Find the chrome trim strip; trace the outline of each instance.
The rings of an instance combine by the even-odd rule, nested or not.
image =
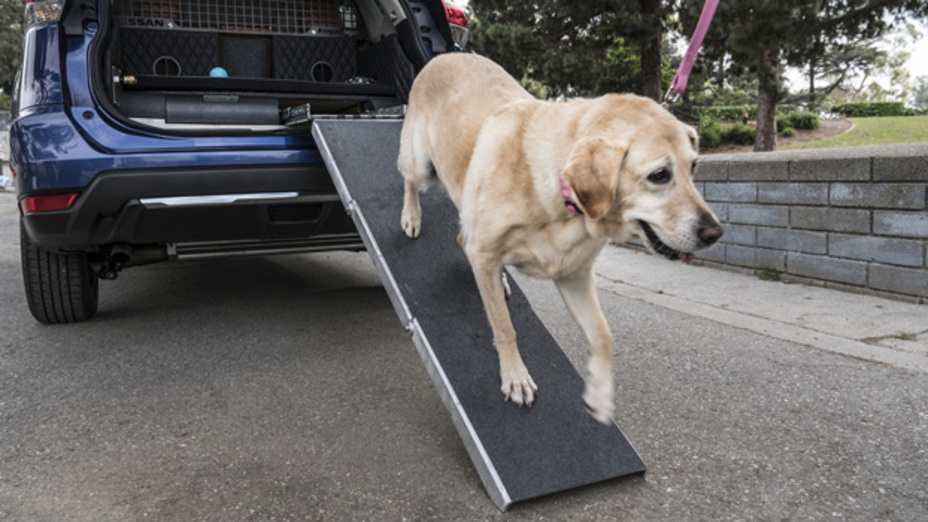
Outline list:
[[[313,236],[300,240],[264,241],[197,242],[170,244],[171,258],[180,260],[210,258],[259,256],[353,250],[361,250],[365,248],[362,238],[356,234],[339,234],[341,235]]]
[[[143,198],[139,201],[147,208],[180,207],[211,206],[245,204],[253,203],[259,201],[265,202],[276,201],[291,203],[326,203],[340,201],[335,194],[311,195],[301,195],[297,192],[275,192],[268,193],[230,194]]]
[[[142,125],[168,130],[233,130],[240,131],[245,130],[253,132],[264,132],[285,130],[289,127],[282,125],[238,124],[194,124],[168,123],[164,118],[139,118],[133,117],[129,119]]]

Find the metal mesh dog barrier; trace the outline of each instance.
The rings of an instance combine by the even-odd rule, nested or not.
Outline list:
[[[229,1],[213,0],[115,0],[115,14],[121,26],[168,30],[173,29],[269,34],[312,35],[336,35],[345,36],[357,34],[359,19],[353,0],[233,0]]]

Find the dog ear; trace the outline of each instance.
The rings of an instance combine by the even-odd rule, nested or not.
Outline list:
[[[699,136],[697,131],[691,126],[683,124],[690,141],[692,147],[694,152],[699,152]]]
[[[614,203],[619,180],[619,176],[627,151],[627,145],[598,137],[581,139],[575,146],[571,153],[564,171],[564,177],[571,186],[587,216],[593,220],[602,219]]]

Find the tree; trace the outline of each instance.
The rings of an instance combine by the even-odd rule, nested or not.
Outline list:
[[[642,25],[645,32],[641,38],[641,62],[642,94],[655,100],[660,100],[663,94],[661,78],[661,52],[663,16],[662,9],[664,3],[660,0],[641,0]]]
[[[758,79],[758,104],[756,150],[776,150],[776,129],[775,125],[776,105],[785,93],[782,87],[782,48],[790,48],[789,42],[793,31],[793,11],[802,7],[800,0],[763,0],[755,2],[720,2],[705,42],[703,51],[709,60],[728,64],[727,70],[734,72],[746,69],[752,72]],[[703,2],[690,1],[685,4],[681,16],[684,22],[684,30],[688,33],[695,27]]]
[[[886,59],[882,69],[878,71],[889,79],[890,98],[908,104],[910,98],[913,94],[914,88],[912,82],[912,76],[906,65],[911,56],[910,46],[922,36],[913,23],[904,24],[903,31],[894,32],[884,39],[888,47]]]
[[[707,106],[711,105],[724,106],[737,106],[755,104],[757,100],[756,96],[758,83],[756,76],[746,71],[740,74],[733,74],[734,70],[705,63],[698,69],[694,67],[684,97],[685,101],[695,106]]]
[[[494,60],[516,78],[532,78],[545,84],[557,95],[571,92],[584,93],[594,88],[595,75],[588,73],[595,70],[599,56],[590,53],[590,46],[578,45],[579,40],[586,40],[590,32],[588,17],[585,25],[581,26],[583,15],[575,8],[563,7],[554,2],[476,0],[469,3],[476,16],[472,19],[470,47],[480,53]]]
[[[911,54],[908,48],[922,36],[914,24],[907,23],[882,37],[869,39],[844,37],[822,42],[821,36],[815,37],[819,42],[819,52],[807,54],[805,67],[810,87],[800,96],[813,108],[822,100],[833,95],[841,101],[854,101],[866,90],[871,89],[866,85],[877,77],[889,78],[891,88],[885,91],[887,96],[907,102],[912,93],[911,76],[905,66]],[[826,86],[816,91],[816,80],[823,80]]]
[[[0,87],[7,96],[12,93],[14,79],[20,65],[22,52],[24,0],[0,0],[0,58]]]
[[[673,14],[676,9],[677,0],[641,0],[633,1],[613,0],[602,2],[601,10],[603,18],[601,29],[606,35],[619,35],[626,44],[638,50],[640,60],[641,94],[659,101],[664,93],[665,84],[663,74],[662,46],[667,29],[675,24]]]
[[[875,41],[869,41],[832,43],[820,59],[821,65],[822,78],[828,81],[828,85],[823,92],[817,94],[814,90],[815,67],[811,63],[809,69],[810,79],[810,101],[828,97],[838,89],[844,88],[860,75],[861,88],[873,71],[882,68],[887,59],[887,53],[877,47]]]
[[[704,43],[704,51],[708,60],[728,64],[730,68],[751,71],[758,78],[758,103],[756,151],[776,150],[776,106],[786,93],[782,79],[783,68],[786,64],[805,65],[821,58],[824,51],[823,42],[874,38],[883,34],[893,20],[898,20],[908,13],[917,16],[928,16],[928,3],[918,0],[758,0],[750,2],[720,2],[711,28]],[[695,27],[703,1],[685,0],[680,12],[685,32]]]
[[[662,27],[669,22],[673,2],[662,0],[640,0],[636,1],[602,0],[567,2],[552,0],[523,1],[471,0],[470,5],[476,15],[472,26],[471,47],[494,60],[517,78],[528,77],[545,83],[554,95],[592,95],[616,90],[642,92],[657,99],[662,94],[663,70],[661,57]],[[637,58],[633,66],[636,76],[634,85],[623,83],[627,76],[624,70],[618,74],[612,69],[617,59],[627,68],[629,51],[633,51]],[[621,76],[623,84],[612,83]]]

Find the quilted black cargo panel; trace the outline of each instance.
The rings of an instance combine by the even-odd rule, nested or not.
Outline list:
[[[357,74],[356,39],[351,37],[314,37],[275,35],[273,39],[273,78],[279,79],[304,80],[322,82],[346,82]]]
[[[136,29],[121,28],[121,44],[115,48],[120,57],[118,61],[124,73],[140,75],[207,76],[212,68],[220,65],[219,33]]]
[[[265,37],[247,35],[221,34],[220,39],[220,45],[222,56],[222,65],[232,78],[268,78],[270,57],[270,39]]]
[[[359,71],[360,75],[373,78],[379,82],[395,86],[398,98],[403,102],[408,101],[408,94],[416,74],[412,64],[406,56],[400,44],[396,35],[390,35],[371,47],[362,51],[359,55]]]

